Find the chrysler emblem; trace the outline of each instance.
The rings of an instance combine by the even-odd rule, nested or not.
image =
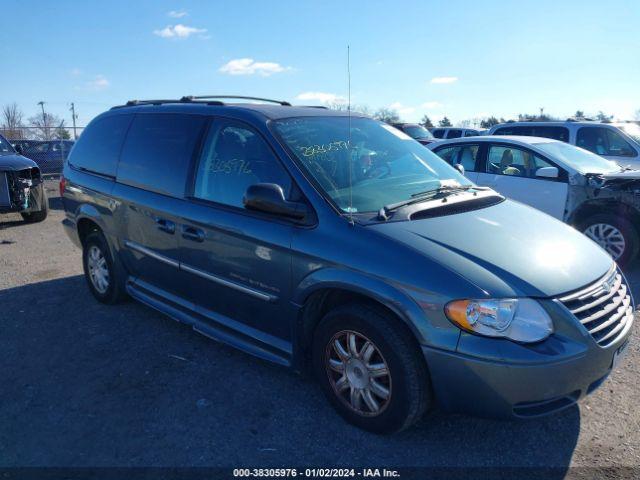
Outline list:
[[[603,291],[607,294],[608,294],[611,292],[613,285],[613,281],[614,279],[613,278],[603,282],[602,287],[601,287]]]

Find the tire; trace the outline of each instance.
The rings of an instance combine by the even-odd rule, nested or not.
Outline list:
[[[608,214],[596,214],[581,222],[578,229],[605,249],[620,266],[625,265],[637,256],[640,243],[638,233],[632,223],[622,216],[615,216]],[[613,241],[621,235],[624,245],[620,250],[620,243]]]
[[[114,261],[107,242],[103,234],[98,231],[93,231],[86,236],[83,245],[83,266],[86,281],[91,292],[98,301],[105,304],[115,304],[121,302],[126,298],[126,294],[124,286],[125,278],[124,270]]]
[[[354,425],[371,432],[387,434],[401,431],[418,421],[431,404],[432,400],[430,381],[425,361],[411,333],[395,318],[382,309],[366,304],[350,304],[333,309],[322,319],[314,334],[312,351],[314,372],[327,398],[341,416]],[[355,339],[357,356],[353,356],[348,360],[342,361],[334,342],[338,340],[344,353],[351,355],[354,349],[349,347],[350,335]],[[366,362],[365,356],[371,349],[364,349],[367,342],[372,344],[375,351]],[[388,375],[382,375],[386,365]],[[377,404],[379,410],[372,409]]]
[[[48,200],[45,193],[43,188],[42,195],[42,209],[38,211],[26,213],[21,213],[23,220],[27,223],[38,223],[43,221],[47,218],[48,214]]]

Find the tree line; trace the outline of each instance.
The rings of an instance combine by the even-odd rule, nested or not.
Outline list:
[[[0,128],[2,135],[11,140],[27,139],[38,140],[59,140],[70,139],[71,136],[65,125],[65,120],[44,110],[44,105],[42,114],[37,114],[25,119],[25,115],[15,102],[3,106],[0,121]]]
[[[542,113],[536,114],[519,114],[516,118],[508,119],[501,117],[492,116],[467,119],[458,122],[458,126],[462,128],[476,128],[487,129],[497,124],[519,121],[561,121],[565,119]],[[367,105],[354,105],[350,108],[355,112],[365,114],[371,116],[376,119],[390,124],[402,122],[401,116],[397,110],[387,107],[383,107],[376,110],[371,110]],[[424,115],[418,123],[426,128],[441,127],[451,127],[454,125],[446,115],[435,124],[428,115]],[[583,110],[577,110],[572,118],[576,120],[594,120],[606,123],[610,123],[613,119],[613,115],[608,115],[601,111],[592,118],[586,117]],[[344,103],[336,103],[329,105],[329,108],[339,110],[346,110],[348,106]],[[640,120],[640,110],[638,110],[635,116],[637,120]]]

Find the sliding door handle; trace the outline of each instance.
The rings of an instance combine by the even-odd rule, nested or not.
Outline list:
[[[155,220],[157,228],[165,233],[174,234],[176,228],[175,223],[169,220],[162,218],[157,217]]]
[[[182,228],[182,237],[188,240],[199,242],[204,242],[205,234],[203,230],[194,227],[183,225]]]

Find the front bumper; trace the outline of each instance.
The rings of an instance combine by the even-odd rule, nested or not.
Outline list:
[[[538,344],[520,345],[509,341],[462,334],[457,352],[448,352],[423,346],[423,352],[430,370],[433,389],[439,406],[445,411],[465,413],[492,418],[529,418],[549,414],[569,407],[601,385],[614,367],[614,355],[618,360],[626,349],[631,331],[631,326],[611,344],[605,348],[598,345],[587,332],[583,332],[568,322],[561,306],[553,305],[557,315],[562,315],[567,328],[562,327],[546,340]]]

